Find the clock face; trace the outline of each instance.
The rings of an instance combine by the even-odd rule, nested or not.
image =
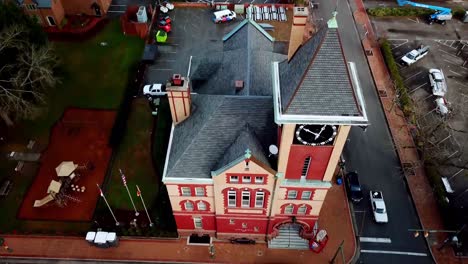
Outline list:
[[[296,138],[298,142],[304,144],[304,145],[319,146],[330,144],[332,143],[337,133],[337,127],[332,125],[299,125],[296,130]]]

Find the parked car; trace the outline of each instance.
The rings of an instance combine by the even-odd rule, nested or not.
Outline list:
[[[429,72],[429,77],[433,95],[441,97],[444,97],[447,91],[447,87],[445,78],[443,73],[441,69],[430,69]]]
[[[171,32],[171,23],[167,23],[166,21],[158,21],[157,26],[158,28],[163,30],[168,33]]]
[[[169,11],[170,10],[166,7],[162,5],[160,5],[160,12],[164,14],[167,14]]]
[[[167,1],[165,1],[161,3],[162,4],[160,5],[165,7],[170,11],[174,10],[174,5],[171,3]]]
[[[401,62],[403,65],[407,65],[408,66],[416,62],[424,57],[428,54],[429,50],[429,46],[422,46],[421,44],[420,48],[416,49],[413,50],[407,53],[402,57]]]
[[[372,208],[374,220],[378,223],[388,223],[388,219],[385,202],[381,191],[370,191],[370,200]]]
[[[150,101],[153,97],[162,96],[166,93],[162,91],[164,88],[162,84],[156,83],[154,84],[149,84],[144,86],[143,89],[143,95],[149,99]]]
[[[166,21],[166,23],[171,23],[172,21],[169,15],[160,13],[160,15],[158,17],[158,21]]]
[[[357,173],[355,172],[349,172],[346,176],[346,185],[348,193],[349,199],[356,203],[360,202],[363,198],[363,194],[361,186],[359,181],[359,177]]]
[[[228,9],[224,9],[226,10],[217,11],[213,13],[212,21],[215,23],[222,23],[231,21],[235,20],[237,16],[235,12]]]
[[[449,114],[450,112],[450,110],[448,106],[448,102],[446,101],[444,97],[439,97],[435,100],[436,106],[436,112],[442,116],[445,116]]]

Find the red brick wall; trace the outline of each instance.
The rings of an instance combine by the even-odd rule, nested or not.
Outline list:
[[[218,237],[220,239],[228,239],[234,237],[251,237],[259,239],[264,239],[266,234],[267,229],[268,221],[266,217],[262,218],[252,218],[255,216],[249,215],[223,215],[223,218],[217,217],[216,221]],[[229,220],[234,220],[233,225]]]
[[[61,0],[64,9],[66,14],[69,15],[83,14],[82,13],[89,15],[96,15],[94,9],[95,8],[91,8],[92,4],[96,2],[101,8],[101,13],[102,15],[106,14],[110,4],[110,0],[101,0],[95,1],[97,0]]]
[[[214,214],[182,214],[174,213],[175,221],[176,219],[177,228],[183,230],[193,230],[193,233],[202,233],[212,231],[212,232],[216,231],[216,227],[215,218]],[[202,228],[200,229],[196,229],[195,230],[193,218],[196,217],[201,217],[202,219]]]
[[[331,155],[334,146],[316,146],[292,145],[291,150],[289,156],[288,163],[285,176],[286,179],[300,179],[301,177],[304,161],[307,156],[311,156],[311,161],[308,173],[306,179],[311,180],[322,180]]]

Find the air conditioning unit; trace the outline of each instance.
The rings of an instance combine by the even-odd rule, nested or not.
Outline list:
[[[137,13],[137,19],[139,23],[146,23],[148,20],[147,14],[145,6],[140,6]]]

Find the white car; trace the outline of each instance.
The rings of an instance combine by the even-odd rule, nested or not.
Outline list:
[[[445,116],[450,113],[450,111],[448,107],[448,103],[445,99],[444,97],[440,97],[435,100],[436,106],[436,112],[440,114],[441,116]]]
[[[419,49],[415,49],[407,53],[401,58],[402,64],[406,64],[408,66],[416,62],[424,57],[428,54],[429,50],[429,46],[421,46]]]
[[[388,218],[385,204],[382,192],[378,191],[370,191],[370,200],[373,212],[374,220],[378,223],[388,223]]]
[[[442,70],[438,69],[430,69],[429,72],[429,77],[433,95],[441,97],[444,97],[447,92],[447,87],[445,78],[443,73]]]
[[[160,8],[161,13],[166,14],[170,11],[169,10],[167,7],[161,5]]]
[[[157,84],[149,84],[144,86],[143,89],[143,95],[147,97],[150,101],[153,97],[165,95],[165,92],[163,92],[163,85],[161,84],[155,83]]]

